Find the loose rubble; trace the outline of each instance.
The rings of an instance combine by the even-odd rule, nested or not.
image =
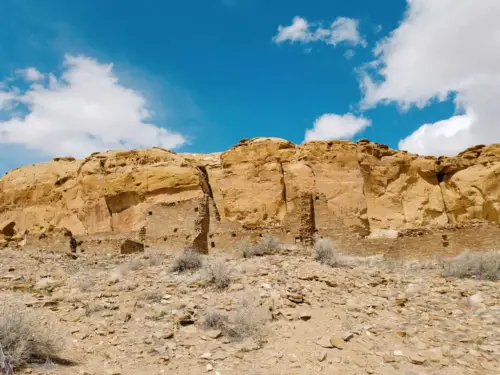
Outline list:
[[[231,268],[231,285],[222,289],[206,281],[203,269],[172,272],[173,256],[161,254],[150,248],[143,253],[124,255],[81,255],[74,260],[61,253],[43,253],[2,250],[0,265],[0,296],[5,299],[21,301],[27,310],[40,314],[40,326],[56,323],[65,345],[60,357],[66,361],[49,365],[35,365],[18,373],[67,375],[150,374],[293,374],[476,375],[500,373],[500,290],[498,281],[462,279],[441,276],[438,264],[421,266],[416,262],[395,266],[379,257],[377,261],[353,263],[348,266],[333,267],[315,262],[313,253],[289,256],[281,254],[241,259],[227,259],[227,266]],[[206,327],[203,319],[211,311],[224,317],[220,327]],[[248,324],[251,329],[237,331],[237,324]],[[241,322],[259,315],[259,321]]]

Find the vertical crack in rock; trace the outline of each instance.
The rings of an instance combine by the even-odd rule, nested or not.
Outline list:
[[[108,210],[109,215],[110,229],[111,232],[114,232],[113,218],[113,214],[110,203],[109,204],[108,198],[107,200],[105,196],[104,202],[105,200],[106,206],[106,207]]]
[[[279,168],[281,175],[280,181],[282,189],[282,200],[284,203],[285,208],[285,212],[288,213],[287,198],[287,192],[285,180],[285,174],[282,161],[279,164]]]
[[[221,218],[220,213],[213,195],[213,191],[212,187],[210,183],[209,175],[205,166],[200,166],[198,167],[202,174],[204,178],[205,184],[206,182],[207,193],[209,197],[210,202],[213,206],[216,220],[220,222]]]
[[[438,162],[438,172],[436,173],[437,183],[438,181],[439,188],[443,202],[443,205],[447,219],[447,223],[449,224],[453,222],[453,221],[450,215],[445,198],[443,191],[443,182],[444,184],[446,178],[446,174],[439,164],[439,160]]]

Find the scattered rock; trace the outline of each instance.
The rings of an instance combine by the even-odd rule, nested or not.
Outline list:
[[[340,336],[332,335],[329,340],[331,345],[335,348],[339,349],[341,350],[345,348],[346,344],[344,340]]]
[[[240,291],[244,289],[244,285],[239,283],[235,283],[231,285],[230,288],[231,291]]]
[[[207,336],[213,339],[216,339],[222,336],[222,331],[218,330],[210,330],[206,332]]]
[[[288,293],[287,296],[288,300],[289,300],[294,303],[299,304],[303,303],[304,302],[304,298],[302,295],[295,293]]]
[[[310,313],[306,312],[300,312],[299,315],[299,319],[305,321],[309,321],[312,317],[312,315]]]
[[[414,364],[419,365],[423,365],[426,361],[426,360],[422,355],[415,353],[411,353],[408,357],[409,361]]]

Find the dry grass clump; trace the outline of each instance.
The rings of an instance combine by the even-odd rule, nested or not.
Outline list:
[[[54,330],[45,329],[34,315],[26,310],[21,304],[13,303],[9,301],[3,301],[3,306],[0,310],[0,371],[7,375],[13,375],[15,371],[24,367],[32,363],[43,363],[51,359],[56,359],[59,352],[62,346],[60,338]]]
[[[212,329],[219,330],[226,333],[229,325],[229,320],[228,316],[219,312],[215,311],[210,311],[205,314],[202,325],[206,329]]]
[[[444,258],[439,260],[442,270],[443,276],[447,276],[462,278],[472,278],[484,280],[500,280],[500,251],[490,252],[472,252],[466,251],[453,258]]]
[[[216,329],[222,331],[224,335],[235,340],[239,340],[250,337],[256,338],[260,339],[263,333],[263,327],[266,320],[266,315],[264,309],[257,304],[255,298],[247,295],[242,298],[234,311],[230,316],[214,311],[208,312],[205,316],[203,323],[204,328],[211,329]]]
[[[315,260],[321,264],[323,264],[331,266],[335,266],[338,262],[337,255],[332,243],[329,239],[322,238],[317,240],[314,245],[313,248],[315,255]]]
[[[241,252],[244,258],[248,258],[252,257],[268,255],[279,250],[281,246],[281,242],[277,238],[273,237],[263,237],[261,241],[257,243],[250,243],[246,241],[241,241],[238,247]]]
[[[203,264],[203,260],[202,255],[194,250],[186,250],[178,255],[173,261],[171,268],[171,272],[176,272],[180,273],[184,272],[188,270],[197,270],[201,268]]]
[[[230,285],[232,277],[231,276],[232,270],[228,266],[226,260],[222,258],[215,258],[205,264],[204,271],[204,277],[207,283],[214,285],[218,289],[225,289]]]
[[[255,298],[247,295],[242,298],[235,311],[232,316],[229,334],[232,337],[236,339],[241,339],[247,337],[256,337],[260,338],[264,324],[266,320],[266,315],[264,309],[259,306]]]

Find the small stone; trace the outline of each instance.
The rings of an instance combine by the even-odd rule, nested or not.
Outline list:
[[[304,302],[304,298],[302,295],[295,293],[288,293],[287,296],[288,300],[289,300],[294,303],[299,304]]]
[[[395,302],[397,306],[404,307],[408,301],[408,299],[406,298],[397,298]]]
[[[400,350],[396,350],[393,352],[394,356],[404,356],[404,353]]]
[[[324,337],[314,342],[318,345],[324,348],[333,348],[333,345],[331,344],[329,339],[325,337]]]
[[[325,351],[321,351],[323,352],[319,353],[318,357],[318,361],[320,362],[324,362],[325,361],[327,357],[327,352]]]
[[[194,324],[194,321],[191,316],[192,315],[186,314],[179,317],[178,321],[181,326],[185,326]]]
[[[165,363],[169,362],[170,361],[170,357],[165,355],[164,356],[160,356],[159,359],[160,362]]]
[[[304,321],[306,321],[310,320],[312,316],[311,315],[310,313],[302,312],[299,314],[299,318]]]
[[[207,331],[207,336],[213,339],[216,339],[222,336],[222,331],[218,330],[211,330]]]
[[[174,334],[174,332],[172,331],[170,331],[166,330],[168,331],[163,331],[155,332],[153,335],[154,338],[159,339],[169,339],[173,338]]]
[[[351,340],[354,336],[354,334],[350,332],[345,332],[344,334],[343,332],[342,339],[347,342]]]
[[[425,363],[426,359],[422,356],[419,354],[415,353],[411,353],[408,357],[409,361],[414,364],[419,365],[421,365]]]
[[[230,286],[230,291],[240,291],[244,289],[244,285],[239,283],[235,283]]]
[[[207,353],[203,353],[200,357],[200,359],[204,359],[207,360],[211,358],[212,354],[209,352],[205,352]]]
[[[213,366],[211,364],[207,364],[206,367],[206,372],[210,372],[214,370]]]
[[[329,340],[332,346],[336,348],[341,350],[345,348],[345,342],[341,337],[334,335],[332,335]]]
[[[481,294],[482,293],[478,292],[477,293],[469,297],[468,296],[468,300],[469,304],[473,306],[476,305],[483,303],[484,299]]]
[[[406,332],[402,331],[397,331],[396,334],[397,336],[402,337],[406,337]]]
[[[395,362],[395,359],[391,356],[387,354],[384,354],[382,358],[385,363],[391,363]]]

